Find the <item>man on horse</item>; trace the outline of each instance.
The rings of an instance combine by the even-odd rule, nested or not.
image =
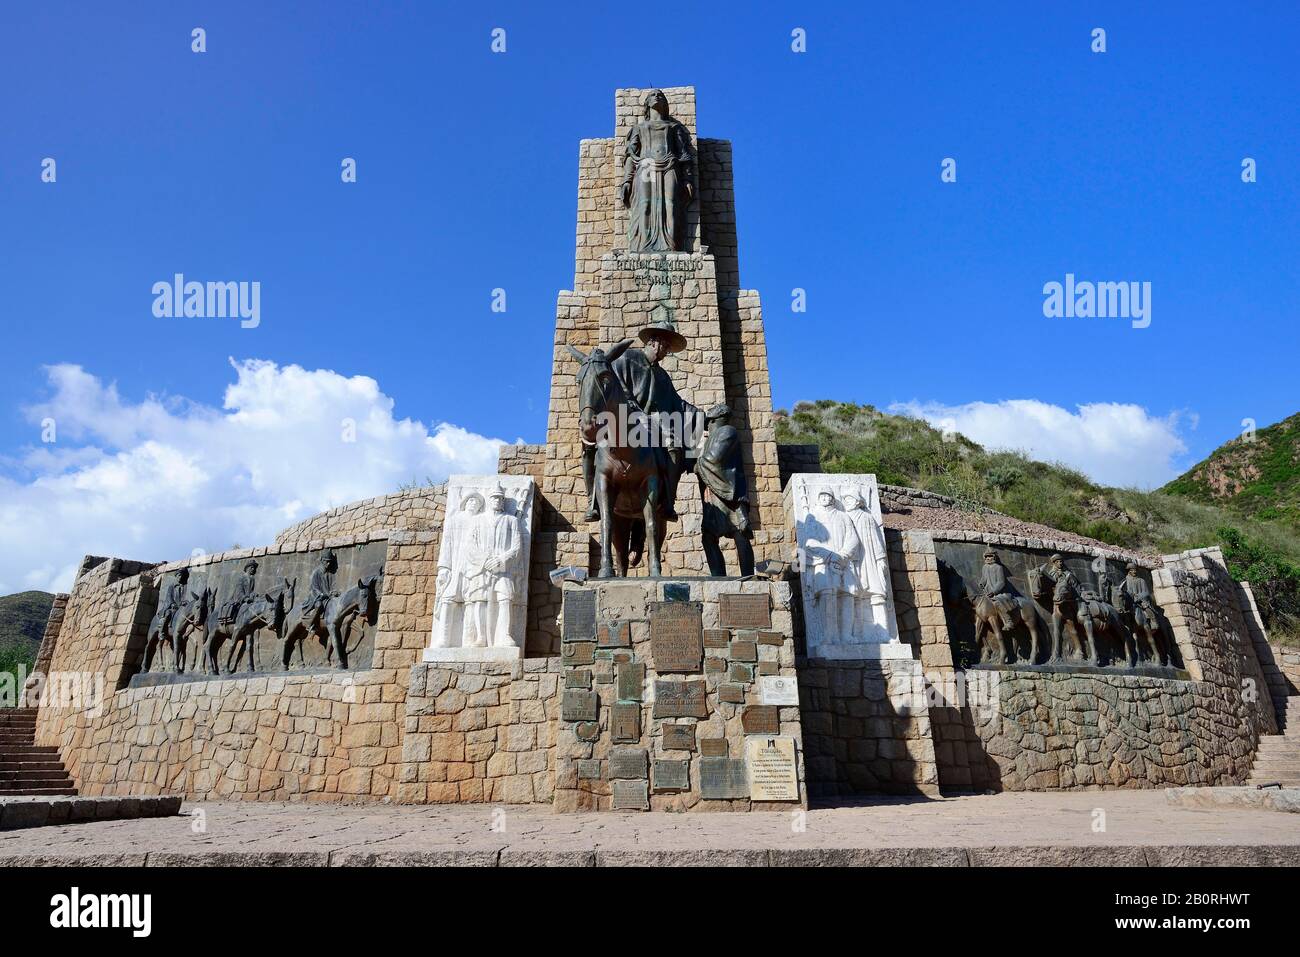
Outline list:
[[[980,594],[991,602],[996,610],[1001,623],[1002,632],[1012,632],[1015,626],[1010,614],[1016,608],[1013,596],[1009,592],[1009,583],[1005,568],[1001,563],[998,553],[990,548],[983,553],[984,564],[981,570]]]
[[[688,343],[665,314],[640,330],[638,336],[644,345],[644,349],[626,348],[612,364],[613,370],[636,409],[651,419],[670,460],[664,508],[667,521],[676,521],[675,500],[681,474],[685,471],[685,448],[687,441],[702,434],[705,419],[702,411],[681,397],[661,361],[672,353],[683,350]],[[582,469],[588,497],[587,521],[598,521],[600,517],[595,495],[595,445],[584,441]]]
[[[176,579],[169,583],[161,598],[159,612],[164,621],[170,622],[173,615],[180,610],[185,601],[185,594],[190,572],[188,567],[184,567],[178,570]]]
[[[234,622],[243,604],[255,596],[255,581],[258,564],[255,560],[249,560],[244,567],[244,575],[236,582],[232,596],[221,605],[218,614],[218,624],[228,625]]]
[[[311,629],[319,627],[319,619],[329,601],[334,594],[334,574],[337,569],[337,560],[334,552],[330,549],[321,556],[317,568],[313,570],[309,583],[308,592],[300,608],[304,621],[308,622]]]

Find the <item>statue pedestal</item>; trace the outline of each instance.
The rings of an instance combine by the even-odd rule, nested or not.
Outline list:
[[[520,647],[457,647],[441,648],[429,647],[424,650],[422,658],[423,662],[515,662],[524,656]]]
[[[867,641],[848,642],[831,640],[823,640],[816,643],[809,642],[808,657],[830,660],[912,660],[914,655],[910,644],[897,640],[885,642]]]

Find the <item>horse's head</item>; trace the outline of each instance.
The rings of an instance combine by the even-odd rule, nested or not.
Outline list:
[[[370,621],[372,616],[372,610],[377,611],[378,605],[378,598],[376,594],[376,585],[380,576],[376,575],[365,579],[358,579],[357,585],[358,589],[358,601],[357,606],[358,614],[363,620]]]
[[[569,353],[581,363],[576,376],[580,402],[580,413],[579,424],[582,438],[589,443],[594,443],[600,428],[600,417],[604,414],[616,414],[616,408],[626,402],[626,395],[613,369],[613,363],[632,345],[633,339],[626,339],[606,351],[596,347],[587,355],[572,346],[568,347]]]

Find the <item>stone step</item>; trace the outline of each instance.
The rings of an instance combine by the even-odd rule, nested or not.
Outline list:
[[[12,790],[0,788],[0,796],[8,797],[25,796],[41,796],[76,795],[76,787],[68,786],[66,787],[40,787],[17,789]]]
[[[66,781],[70,783],[70,779],[65,769],[61,767],[54,769],[27,769],[15,771],[0,771],[0,788],[7,784],[15,784],[19,785],[28,784],[32,785],[52,781],[56,781],[61,784]]]
[[[53,746],[41,746],[30,744],[19,746],[0,746],[0,760],[7,760],[21,757],[39,755],[58,755],[58,748]]]
[[[0,710],[0,717],[8,716],[21,717],[34,717],[38,714],[38,709],[34,707],[28,707],[24,708],[9,708]]]
[[[6,733],[0,732],[0,746],[11,744],[30,743],[34,738],[34,732],[22,733]]]
[[[27,716],[16,716],[0,713],[0,728],[4,727],[17,726],[24,727],[35,726],[37,719],[35,715]]]
[[[65,777],[60,779],[43,779],[32,781],[10,782],[0,782],[0,797],[8,797],[42,791],[54,791],[58,793],[75,793],[75,788],[70,778]]]
[[[60,759],[54,756],[37,756],[32,758],[19,760],[10,760],[0,759],[0,773],[9,772],[52,770],[65,771],[63,763]]]

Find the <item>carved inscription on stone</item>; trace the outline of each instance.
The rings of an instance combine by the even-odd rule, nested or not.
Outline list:
[[[744,799],[750,796],[745,760],[722,757],[706,757],[700,757],[700,793],[702,798],[714,800],[729,799]]]
[[[697,603],[679,602],[652,603],[650,613],[651,651],[655,670],[660,673],[700,673],[703,662],[703,636],[701,606]]]
[[[685,717],[706,718],[708,714],[707,705],[707,686],[703,680],[692,681],[657,680],[654,682],[655,698],[653,715],[657,718],[668,718]]]
[[[611,741],[618,743],[637,743],[640,739],[640,719],[641,705],[634,703],[620,703],[613,705],[611,712]]]
[[[757,801],[798,801],[799,795],[794,739],[790,737],[753,737],[746,740],[746,751],[751,799]]]
[[[770,629],[771,622],[769,596],[765,594],[721,594],[719,598],[719,613],[721,626],[725,628],[744,629]]]
[[[644,617],[645,607],[645,593],[641,585],[610,585],[603,588],[600,593],[599,608],[601,617],[609,619],[628,619]]]

